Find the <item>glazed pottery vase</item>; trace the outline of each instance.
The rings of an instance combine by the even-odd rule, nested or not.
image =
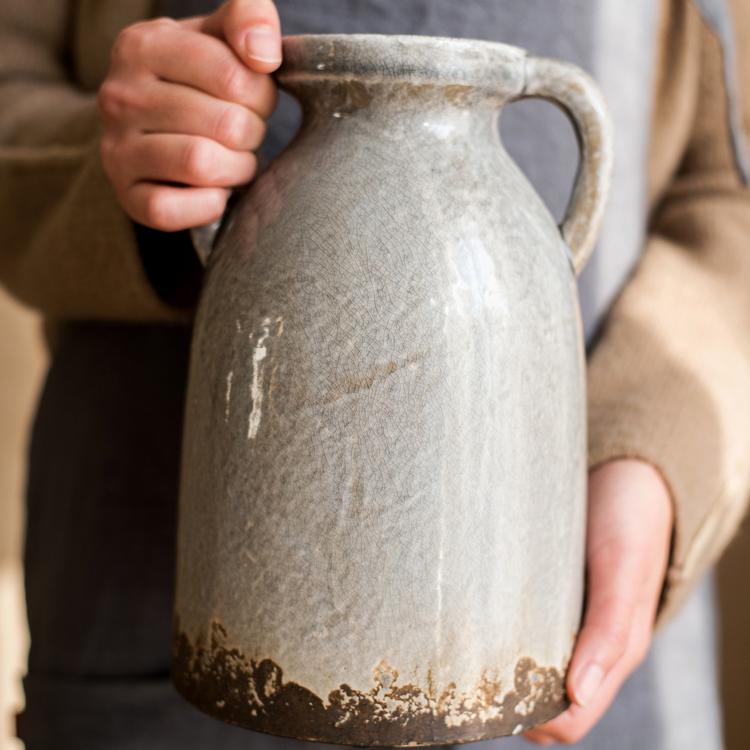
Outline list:
[[[189,377],[181,482],[174,678],[182,695],[211,715],[248,728],[289,737],[350,745],[395,746],[458,743],[517,733],[566,709],[564,680],[582,611],[586,482],[585,363],[575,280],[593,246],[605,202],[612,150],[605,107],[593,82],[575,67],[496,43],[422,37],[322,35],[286,38],[278,82],[302,104],[303,124],[295,140],[240,199],[225,222],[211,256],[195,325]],[[499,142],[498,119],[503,105],[525,97],[546,97],[567,111],[579,135],[582,161],[567,215],[560,228]]]

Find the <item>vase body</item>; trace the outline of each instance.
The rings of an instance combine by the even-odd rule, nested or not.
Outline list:
[[[563,683],[582,612],[586,482],[584,355],[573,267],[557,224],[499,143],[496,118],[503,104],[520,95],[525,84],[525,53],[502,45],[475,46],[466,72],[467,42],[371,37],[300,37],[286,40],[280,82],[303,102],[304,120],[299,136],[236,203],[210,259],[195,326],[189,381],[182,468],[174,677],[179,690],[200,708],[226,721],[273,734],[352,745],[426,745],[468,741],[517,732],[556,715],[568,705]],[[434,70],[436,51],[447,68]]]

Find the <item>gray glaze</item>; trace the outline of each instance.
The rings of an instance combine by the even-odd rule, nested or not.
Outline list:
[[[237,203],[211,256],[195,327],[185,429],[180,516],[175,680],[185,696],[219,718],[271,733],[352,745],[413,745],[469,741],[521,731],[565,709],[564,677],[582,612],[586,463],[584,359],[574,271],[581,269],[591,250],[602,212],[610,170],[611,138],[602,100],[590,79],[571,65],[527,57],[522,50],[494,43],[430,38],[355,36],[286,37],[280,83],[303,103],[304,121],[298,137]],[[550,98],[569,112],[582,140],[582,167],[568,214],[560,229],[498,141],[497,118],[504,103],[527,96]]]

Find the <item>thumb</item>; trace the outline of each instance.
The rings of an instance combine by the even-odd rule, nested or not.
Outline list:
[[[641,578],[639,565],[623,548],[606,550],[597,555],[588,557],[588,588],[586,612],[582,629],[579,635],[568,679],[569,691],[577,704],[583,706],[591,702],[602,683],[627,652],[638,607]]]
[[[216,12],[202,19],[201,31],[225,39],[240,59],[251,69],[260,73],[271,73],[281,64],[282,56],[280,22],[276,6],[272,0],[228,0]]]

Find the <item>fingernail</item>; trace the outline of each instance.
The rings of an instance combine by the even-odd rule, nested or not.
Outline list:
[[[245,44],[246,54],[251,58],[262,62],[273,63],[277,63],[281,61],[281,45],[280,36],[277,29],[269,25],[258,25],[250,29],[245,38]]]
[[[593,663],[589,663],[582,671],[581,675],[575,684],[574,695],[575,702],[582,707],[588,704],[601,684],[604,677],[604,670],[599,664]]]

